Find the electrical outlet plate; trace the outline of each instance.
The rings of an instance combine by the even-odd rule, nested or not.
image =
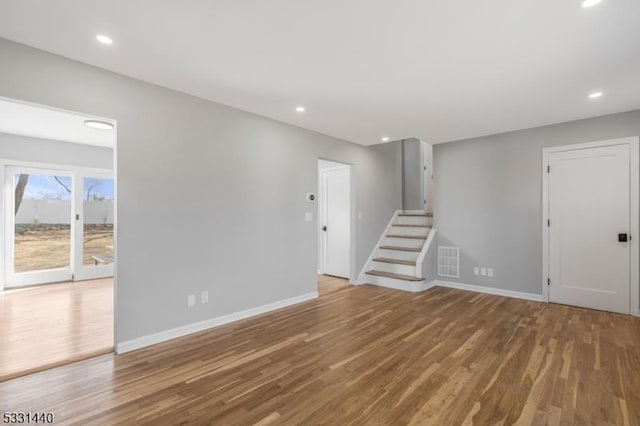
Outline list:
[[[486,267],[481,267],[480,271],[480,275],[482,276],[486,276],[487,274]]]
[[[204,303],[208,303],[209,295],[208,296],[208,291],[202,291],[201,294],[201,303],[206,304]]]
[[[189,294],[187,303],[188,307],[194,307],[195,305],[195,295],[191,294]]]
[[[474,275],[479,275],[480,272],[480,268],[476,266],[475,268],[474,266]]]
[[[487,276],[489,277],[493,277],[494,273],[493,268],[488,268],[487,271]]]

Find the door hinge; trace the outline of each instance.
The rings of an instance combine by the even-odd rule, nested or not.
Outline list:
[[[547,281],[547,285],[550,286],[551,282],[550,278],[548,278]]]
[[[547,172],[550,173],[550,165],[548,165],[547,168]]]
[[[550,219],[548,219],[547,222],[547,226],[550,227]]]

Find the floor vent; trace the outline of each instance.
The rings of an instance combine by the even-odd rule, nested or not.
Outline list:
[[[459,247],[454,247],[438,246],[438,259],[437,270],[439,276],[454,278],[459,278]]]

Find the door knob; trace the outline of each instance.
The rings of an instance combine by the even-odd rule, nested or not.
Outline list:
[[[322,229],[322,231],[326,232],[327,230],[327,226],[323,226]]]
[[[628,240],[628,234],[626,233],[619,233],[618,236],[618,242],[627,242]]]

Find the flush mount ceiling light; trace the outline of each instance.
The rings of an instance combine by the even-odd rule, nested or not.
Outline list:
[[[296,112],[301,113],[305,112],[305,107],[303,106],[297,106],[296,108]]]
[[[603,0],[584,0],[582,3],[582,7],[587,8],[594,6],[600,3]]]
[[[390,138],[385,136],[386,137],[382,137],[381,140],[383,142],[387,142],[391,139]]]
[[[109,45],[113,44],[113,40],[109,37],[105,35],[99,34],[97,35],[96,36],[96,40],[104,44]]]
[[[589,98],[591,99],[595,99],[601,97],[603,94],[603,92],[599,92],[593,92],[588,95]]]
[[[85,120],[84,123],[87,126],[95,129],[104,130],[110,130],[114,128],[114,125],[110,123],[102,121],[94,120]]]

